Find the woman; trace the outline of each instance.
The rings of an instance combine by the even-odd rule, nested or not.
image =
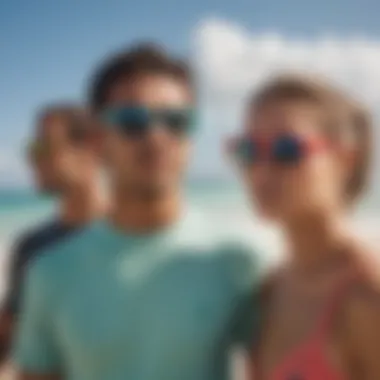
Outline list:
[[[255,199],[260,213],[282,227],[288,247],[287,259],[266,285],[261,296],[263,317],[258,339],[253,344],[251,378],[257,380],[335,380],[339,379],[380,380],[380,297],[377,266],[366,248],[362,247],[347,226],[346,215],[357,200],[363,189],[369,165],[370,125],[366,113],[342,94],[326,85],[303,78],[289,77],[275,80],[268,84],[250,101],[243,133],[233,142],[233,152],[241,167],[243,176],[250,192]]]

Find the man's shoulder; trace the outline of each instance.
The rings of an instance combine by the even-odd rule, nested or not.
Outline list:
[[[72,262],[74,259],[79,260],[83,253],[87,252],[86,245],[95,244],[94,239],[94,222],[82,228],[69,236],[68,236],[63,240],[39,250],[38,255],[33,261],[33,267],[40,272],[48,272],[53,274],[64,273],[72,267],[73,269]]]
[[[237,225],[233,228],[224,220],[216,216],[209,212],[195,208],[191,208],[182,232],[181,237],[193,245],[201,245],[205,247],[210,247],[212,251],[219,253],[233,253],[247,255],[256,255],[261,249],[255,231],[246,232],[245,226]],[[226,214],[226,219],[229,217]]]
[[[212,230],[214,244],[223,255],[233,256],[237,257],[242,256],[250,258],[254,258],[263,254],[264,248],[262,243],[259,238],[255,233],[255,231],[248,231],[244,230],[244,226],[236,226],[236,228],[229,228],[231,227],[221,225],[213,226],[213,232]]]
[[[39,253],[41,251],[49,245],[51,239],[49,239],[51,232],[57,224],[57,221],[51,220],[39,225],[32,228],[24,232],[16,238],[11,247],[11,255],[10,259],[13,264],[13,267],[17,268],[24,265],[32,259],[34,259]]]
[[[275,238],[271,231],[265,230],[261,228],[241,223],[233,228],[230,227],[219,230],[217,248],[225,270],[232,282],[239,286],[245,286],[248,284],[253,287],[260,286],[264,280],[280,260],[281,256],[276,244],[272,244]]]

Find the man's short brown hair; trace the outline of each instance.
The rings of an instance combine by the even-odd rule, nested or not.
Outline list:
[[[185,62],[171,56],[163,50],[160,46],[150,43],[148,44],[141,44],[126,50],[120,52],[104,62],[96,71],[91,80],[88,97],[91,109],[96,112],[100,110],[106,103],[110,88],[117,82],[122,79],[131,79],[139,75],[152,74],[160,74],[169,76],[179,80],[191,89],[192,83],[189,67]]]

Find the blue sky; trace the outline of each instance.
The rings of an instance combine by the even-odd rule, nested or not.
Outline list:
[[[380,4],[377,0],[323,0],[319,1],[299,0],[192,0],[188,1],[174,0],[83,0],[79,1],[71,0],[54,1],[48,0],[12,0],[0,2],[0,101],[0,184],[24,182],[25,174],[20,158],[22,144],[30,128],[35,107],[53,100],[72,99],[81,99],[84,93],[86,79],[92,67],[108,52],[140,39],[147,40],[153,39],[165,44],[171,49],[186,55],[193,54],[194,42],[198,42],[194,36],[200,24],[212,19],[226,20],[255,34],[275,31],[289,39],[300,38],[304,40],[314,39],[321,35],[348,36],[363,36],[367,39],[377,40],[380,32],[378,20]],[[206,151],[200,147],[198,161],[202,161],[202,156],[206,157]],[[208,134],[208,141],[212,141],[212,135]]]

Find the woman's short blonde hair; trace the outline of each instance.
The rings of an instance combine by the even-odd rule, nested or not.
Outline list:
[[[347,94],[331,85],[318,79],[297,75],[283,75],[269,81],[250,97],[249,108],[254,111],[271,103],[285,101],[295,101],[311,103],[316,105],[322,111],[324,127],[329,134],[339,139],[344,138],[348,135],[352,138],[356,153],[354,166],[352,170],[352,174],[348,180],[346,186],[346,195],[349,201],[354,201],[360,196],[368,182],[372,148],[372,119],[367,109],[362,105],[355,101]]]

